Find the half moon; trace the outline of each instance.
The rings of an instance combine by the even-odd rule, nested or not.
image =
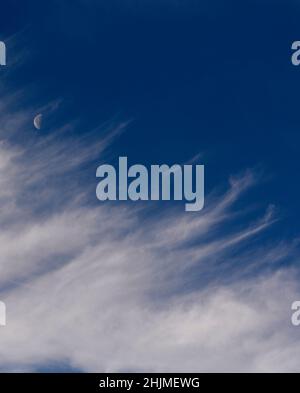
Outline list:
[[[33,122],[36,129],[39,130],[42,128],[42,123],[43,115],[41,114],[39,114],[35,117]]]

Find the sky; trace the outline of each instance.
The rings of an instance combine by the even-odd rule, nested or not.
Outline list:
[[[299,268],[300,199],[299,174],[299,108],[300,68],[291,65],[291,43],[300,39],[298,0],[202,0],[69,0],[13,0],[0,5],[0,39],[7,45],[7,66],[0,68],[0,298],[7,305],[7,326],[0,328],[0,371],[161,372],[299,372],[300,330],[291,324],[291,303],[300,299]],[[183,164],[191,161],[205,165],[205,207],[199,212],[185,212],[181,202],[99,202],[96,197],[96,168],[103,163],[116,164],[119,156],[127,156],[130,164]],[[43,129],[37,132],[32,119],[39,113],[44,115]]]

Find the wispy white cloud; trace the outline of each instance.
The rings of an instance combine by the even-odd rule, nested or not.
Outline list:
[[[2,142],[0,146],[0,270],[0,298],[7,303],[7,326],[0,329],[0,367],[13,370],[30,370],[54,362],[89,371],[145,370],[150,371],[298,371],[300,342],[290,322],[290,304],[299,294],[296,271],[289,268],[262,269],[297,257],[296,242],[256,244],[255,239],[278,219],[271,205],[251,222],[235,205],[258,180],[253,170],[231,180],[226,193],[213,193],[208,197],[205,209],[201,213],[189,214],[175,208],[156,211],[146,205],[119,205],[88,203],[84,193],[94,193],[96,189],[77,186],[83,176],[82,165],[96,159],[100,162],[114,137],[123,129],[125,125],[98,130],[96,144],[94,131],[84,137],[76,137],[71,133],[63,136],[55,132],[44,138],[37,137],[28,132],[30,120],[26,114],[12,106],[10,110],[1,112],[0,123]],[[16,134],[26,131],[28,136],[26,144],[20,145],[5,136],[11,126]],[[261,272],[259,276],[253,273],[259,268]],[[251,247],[244,247],[251,238]]]

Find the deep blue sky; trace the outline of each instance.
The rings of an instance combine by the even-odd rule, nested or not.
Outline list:
[[[29,51],[29,57],[10,82],[12,87],[28,86],[35,89],[35,99],[39,99],[42,105],[55,98],[62,98],[68,103],[64,121],[78,117],[83,124],[82,131],[109,119],[133,120],[128,130],[115,145],[115,155],[127,155],[132,163],[182,163],[202,151],[206,172],[207,191],[226,182],[228,176],[256,166],[263,171],[267,180],[247,196],[249,203],[274,204],[281,208],[282,220],[272,231],[272,236],[293,236],[299,233],[300,208],[299,163],[300,122],[299,113],[300,68],[291,65],[291,42],[300,39],[300,3],[290,0],[260,0],[230,1],[226,0],[182,1],[163,0],[151,1],[116,0],[104,1],[48,1],[12,0],[0,6],[0,40],[15,34],[24,38],[23,46]],[[11,54],[8,46],[8,63]]]

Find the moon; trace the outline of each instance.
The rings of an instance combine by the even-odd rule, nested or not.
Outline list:
[[[42,124],[43,116],[42,114],[38,114],[34,119],[34,121],[33,122],[36,129],[39,130],[42,128]]]

